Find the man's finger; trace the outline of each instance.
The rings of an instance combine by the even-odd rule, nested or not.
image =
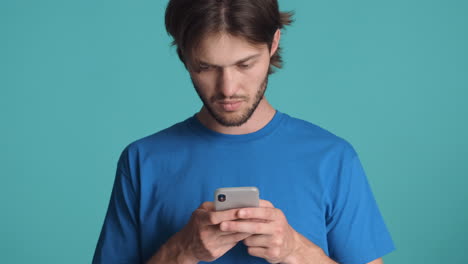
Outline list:
[[[281,241],[277,241],[273,240],[273,236],[271,235],[251,235],[251,236],[247,238],[243,241],[246,246],[249,247],[263,247],[278,246],[283,242]]]
[[[248,253],[249,255],[261,258],[267,259],[267,248],[261,247],[248,247]]]
[[[219,243],[222,245],[230,244],[239,242],[251,236],[251,234],[247,233],[232,233],[234,234],[220,236],[218,239]]]
[[[242,219],[261,219],[265,220],[272,221],[279,219],[282,215],[281,211],[278,210],[280,209],[265,207],[260,207],[258,208],[244,208],[240,209],[238,213],[238,217]]]
[[[274,206],[270,201],[266,200],[260,200],[259,202],[259,206],[261,207],[265,207],[274,208]]]
[[[226,221],[221,223],[220,228],[221,231],[226,231],[243,233],[258,234],[274,234],[273,225],[269,223],[249,222],[230,221]]]
[[[202,203],[199,208],[202,209],[206,210],[207,211],[214,211],[214,204],[213,202],[205,201],[207,202]]]
[[[224,221],[231,221],[239,219],[237,213],[239,209],[229,209],[231,210],[219,211],[210,211],[204,212],[203,216],[202,217],[202,222],[207,225],[215,225],[219,224]]]
[[[216,234],[220,236],[222,236],[236,234],[237,232],[224,231],[220,231],[219,226],[216,230]]]
[[[234,221],[241,222],[258,222],[265,223],[270,222],[270,221],[262,219],[238,219]]]

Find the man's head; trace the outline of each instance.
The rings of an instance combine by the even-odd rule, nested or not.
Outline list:
[[[173,43],[177,48],[178,55],[182,61],[186,66],[192,59],[196,64],[196,56],[193,56],[196,49],[202,39],[209,34],[221,32],[244,38],[245,40],[254,44],[266,44],[270,49],[275,32],[292,23],[292,12],[279,12],[277,0],[170,0],[167,7],[165,17],[166,30],[174,38]],[[282,63],[280,52],[280,47],[271,58],[271,65],[281,69]],[[273,73],[273,68],[270,66],[269,73]]]
[[[282,63],[279,44],[280,34],[280,29],[291,23],[291,14],[279,12],[277,0],[170,0],[166,12],[166,27],[168,32],[174,39],[173,43],[177,48],[178,55],[190,73],[194,85],[207,110],[216,121],[224,126],[239,126],[245,123],[252,115],[261,101],[266,89],[268,75],[273,72],[273,66],[280,69]]]

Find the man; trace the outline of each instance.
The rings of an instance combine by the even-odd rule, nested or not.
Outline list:
[[[134,142],[125,148],[119,160],[116,177],[107,214],[92,263],[231,263],[308,263],[312,264],[337,263],[351,264],[382,263],[381,257],[395,248],[382,218],[357,155],[351,145],[344,140],[308,122],[293,118],[274,109],[264,96],[269,76],[275,67],[281,67],[280,47],[281,29],[291,23],[291,14],[279,12],[277,0],[170,0],[166,12],[166,28],[173,37],[180,58],[186,67],[204,107],[197,114],[169,128]],[[211,201],[216,188],[256,185],[262,198],[259,208],[245,208],[215,212]]]

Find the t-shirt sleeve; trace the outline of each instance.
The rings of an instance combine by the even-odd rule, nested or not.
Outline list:
[[[142,263],[139,248],[138,231],[139,227],[138,222],[138,201],[137,186],[135,181],[130,177],[128,161],[128,151],[126,148],[122,153],[117,166],[116,175],[107,212],[105,218],[104,222],[95,251],[92,264],[105,264]]]
[[[337,177],[332,183],[330,187],[330,202],[327,215],[327,235],[329,254],[331,258],[341,264],[362,264],[370,262],[387,254],[395,249],[392,239],[382,217],[359,159],[356,155],[341,166]]]

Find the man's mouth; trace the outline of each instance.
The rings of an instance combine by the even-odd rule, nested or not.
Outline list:
[[[217,101],[217,105],[218,103],[222,108],[225,111],[230,112],[235,111],[239,109],[243,102],[242,100],[223,100],[221,101]]]

